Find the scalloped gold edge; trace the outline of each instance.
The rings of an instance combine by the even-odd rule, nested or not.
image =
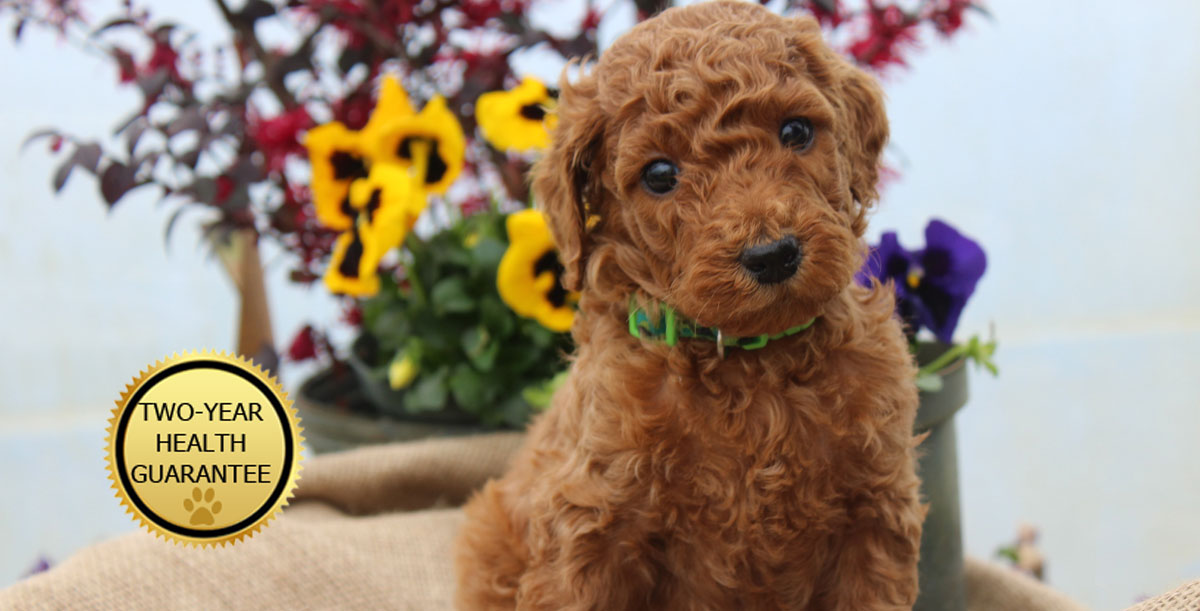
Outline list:
[[[175,544],[198,547],[231,545],[256,534],[281,512],[294,496],[303,466],[304,452],[301,446],[305,440],[298,413],[292,401],[274,376],[269,375],[258,365],[248,358],[222,351],[202,350],[177,353],[156,361],[131,379],[115,402],[116,406],[111,413],[106,430],[106,468],[112,489],[116,490],[114,496],[139,525],[144,527],[157,538],[161,537]],[[240,531],[220,537],[206,538],[185,536],[163,529],[143,515],[129,500],[118,474],[115,459],[115,434],[117,425],[130,397],[139,388],[156,373],[170,366],[194,360],[218,360],[240,367],[254,375],[277,395],[288,417],[289,427],[296,445],[295,460],[289,473],[286,490],[263,517]]]

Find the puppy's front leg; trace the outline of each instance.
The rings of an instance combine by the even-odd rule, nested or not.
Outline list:
[[[914,483],[861,500],[851,511],[851,523],[839,548],[833,568],[826,577],[824,590],[812,608],[836,611],[891,611],[911,609],[916,600],[918,589],[917,570],[921,529],[924,511],[917,498],[917,485]]]
[[[528,552],[521,534],[524,528],[523,521],[514,513],[511,500],[501,482],[491,481],[468,502],[464,508],[465,518],[456,545],[456,565],[458,576],[458,586],[456,596],[456,608],[462,611],[509,611],[515,608],[520,576],[524,573],[528,560]]]
[[[541,542],[529,569],[521,579],[518,600],[518,609],[593,611],[614,609],[631,610],[651,608],[655,576],[651,558],[654,552],[645,533],[628,523],[621,521],[613,512],[594,508],[571,506],[558,510],[539,530],[549,537],[540,537]]]

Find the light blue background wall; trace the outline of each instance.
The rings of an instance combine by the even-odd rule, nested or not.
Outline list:
[[[887,80],[895,159],[904,179],[889,187],[872,232],[896,227],[905,243],[916,247],[929,216],[945,218],[986,245],[991,265],[960,326],[960,334],[985,333],[993,322],[1001,343],[999,379],[974,376],[971,402],[958,421],[967,551],[987,557],[1026,520],[1040,527],[1052,585],[1097,608],[1114,610],[1200,573],[1200,268],[1200,3],[1175,0],[1140,7],[1116,0],[1075,3],[993,0],[992,20],[972,19],[969,31],[947,43],[935,39]],[[82,57],[50,36],[31,33],[19,49],[0,41],[0,80],[9,87],[0,102],[0,367],[0,482],[9,500],[0,504],[0,586],[10,582],[41,553],[58,560],[83,544],[133,528],[107,489],[102,458],[104,418],[122,384],[147,362],[170,352],[201,347],[232,348],[236,309],[233,289],[214,260],[207,259],[193,225],[185,224],[165,250],[161,236],[167,214],[146,198],[133,198],[107,214],[91,180],[77,176],[57,200],[48,190],[53,164],[40,144],[20,155],[17,146],[30,130],[46,124],[97,136],[137,102],[132,90],[115,90],[109,65]],[[307,319],[328,322],[337,318],[337,305],[321,291],[290,286],[277,259],[268,252],[275,333],[283,342]],[[217,25],[206,3],[152,2],[199,29]],[[613,32],[630,13],[624,9],[605,28]],[[294,384],[304,372],[292,369],[284,381]]]

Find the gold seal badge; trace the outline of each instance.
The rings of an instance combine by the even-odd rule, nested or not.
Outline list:
[[[295,410],[275,379],[247,360],[215,351],[174,355],[147,368],[121,394],[108,429],[108,466],[117,496],[135,518],[154,532],[173,540],[199,545],[235,542],[255,532],[286,505],[295,488],[300,467],[300,431]]]

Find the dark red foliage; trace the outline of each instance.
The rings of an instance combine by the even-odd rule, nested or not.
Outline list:
[[[366,123],[375,105],[375,100],[368,89],[364,89],[355,92],[346,97],[334,102],[332,106],[333,119],[342,123],[351,129],[361,129]]]
[[[841,0],[808,0],[806,7],[821,24],[823,27],[836,28],[848,19],[848,15],[844,10],[841,4]]]
[[[964,14],[967,9],[971,8],[972,4],[969,0],[937,0],[931,12],[929,19],[942,35],[951,36],[961,28],[964,22]]]
[[[320,14],[325,11],[335,14],[350,18],[362,17],[366,15],[366,10],[361,1],[362,0],[309,0],[306,2],[301,2],[297,3],[298,9],[304,11],[317,14]]]
[[[521,16],[525,12],[527,2],[515,0],[465,0],[459,4],[458,8],[463,14],[466,21],[465,25],[467,29],[485,26],[489,20],[498,17],[502,13],[508,13],[515,16]]]
[[[581,30],[586,33],[593,33],[598,27],[603,15],[598,11],[593,8],[589,8],[586,12],[580,26]]]
[[[490,209],[490,201],[485,196],[476,195],[466,198],[460,205],[460,210],[464,216],[468,216]]]
[[[301,106],[268,119],[264,119],[252,114],[247,130],[248,136],[265,158],[266,171],[275,173],[282,172],[288,157],[295,155],[304,155],[306,151],[300,137],[301,132],[313,126],[313,121],[306,108]]]
[[[287,358],[292,361],[303,361],[317,357],[317,350],[318,340],[314,328],[310,325],[305,325],[297,334],[293,339],[287,350]]]
[[[287,249],[299,258],[298,268],[292,271],[292,280],[298,283],[307,284],[319,279],[324,269],[324,261],[329,255],[339,234],[323,226],[317,221],[311,198],[311,191],[307,185],[287,182],[284,192],[283,202],[271,214],[270,224],[273,231],[277,233]]]
[[[907,14],[896,5],[881,6],[874,0],[869,4],[866,15],[869,20],[869,31],[864,37],[850,44],[848,52],[858,63],[878,70],[890,65],[906,65],[902,52],[917,43],[917,28],[920,22],[918,18]]]
[[[228,200],[236,185],[233,179],[226,175],[220,175],[215,180],[215,205],[219,206],[223,204]]]
[[[144,62],[139,63],[133,54],[125,48],[115,45],[108,48],[108,52],[117,66],[118,71],[117,75],[119,84],[136,84],[140,81],[152,79],[160,73],[166,77],[164,84],[168,83],[190,93],[192,82],[184,76],[180,69],[181,56],[178,49],[171,42],[172,27],[163,26],[151,31],[144,32],[150,44],[150,53]],[[161,88],[153,90],[145,90],[146,97],[143,107],[143,111],[159,99],[165,91]],[[194,58],[192,64],[198,64],[200,59]]]
[[[118,77],[120,83],[125,84],[134,82],[137,78],[138,70],[133,57],[130,53],[118,47],[114,47],[111,52],[118,66]]]
[[[270,218],[272,228],[282,234],[292,234],[306,229],[307,225],[315,221],[311,200],[311,190],[306,184],[288,183],[284,190],[284,196],[282,204],[275,209]]]
[[[151,74],[160,70],[165,70],[173,82],[185,82],[179,71],[179,53],[171,46],[168,35],[162,35],[155,43],[152,53],[141,72]]]
[[[346,323],[356,327],[361,326],[363,321],[363,312],[361,307],[356,303],[350,303],[344,310],[342,319]]]
[[[311,203],[311,189],[307,184],[289,183],[285,189],[285,206],[292,207],[302,213],[307,214],[306,206]]]

